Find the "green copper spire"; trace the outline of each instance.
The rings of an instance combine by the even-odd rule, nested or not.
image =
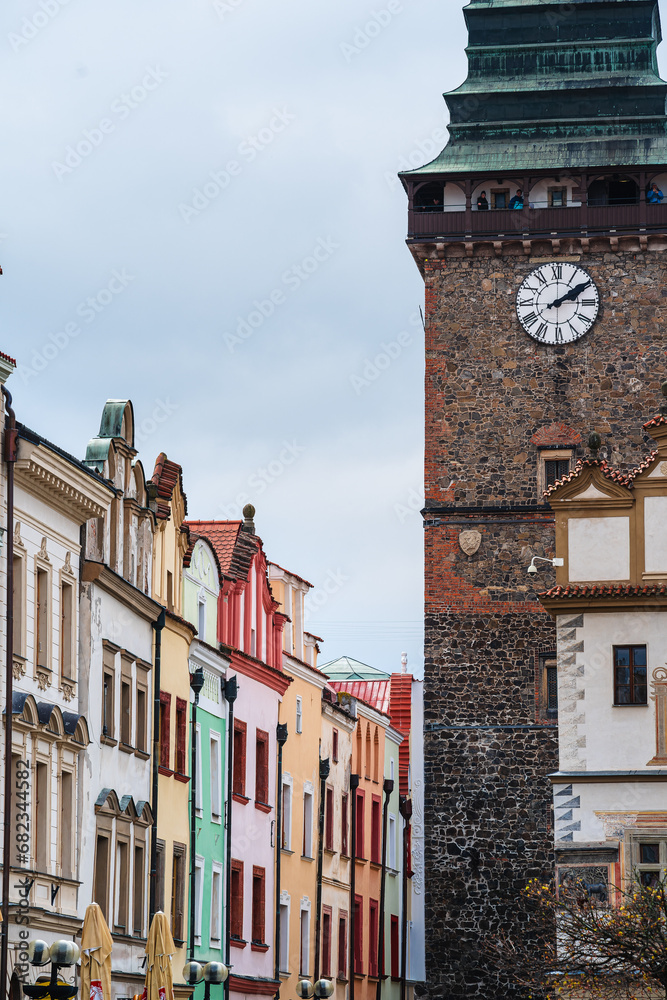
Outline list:
[[[577,0],[566,4],[541,0],[472,0],[464,10],[469,33],[468,55],[469,71],[465,84],[444,96],[450,111],[450,142],[435,161],[408,174],[508,169],[577,168],[662,164],[667,162],[667,85],[658,74],[656,50],[661,38],[658,0]]]

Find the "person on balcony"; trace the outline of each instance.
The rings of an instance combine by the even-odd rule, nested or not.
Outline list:
[[[653,184],[650,190],[647,195],[646,199],[648,203],[653,204],[658,204],[662,202],[664,197],[662,192],[655,183]]]
[[[522,191],[521,189],[517,189],[516,195],[511,199],[509,206],[510,210],[523,209],[524,205],[524,201]]]
[[[484,211],[489,210],[489,203],[486,196],[486,192],[483,190],[477,200],[477,211]]]

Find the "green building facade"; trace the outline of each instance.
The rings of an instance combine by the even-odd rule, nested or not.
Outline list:
[[[196,712],[197,763],[195,792],[196,800],[195,832],[194,959],[203,964],[212,961],[224,962],[225,927],[224,922],[225,877],[225,825],[227,738],[227,703],[225,699],[225,678],[229,660],[219,652],[217,641],[217,622],[220,581],[217,559],[209,543],[191,533],[191,543],[184,561],[184,616],[198,628],[198,635],[190,647],[190,675],[201,669],[204,677]],[[203,996],[203,984],[196,989]],[[191,713],[194,700],[191,695]]]

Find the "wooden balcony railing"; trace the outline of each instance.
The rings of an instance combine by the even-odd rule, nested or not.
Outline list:
[[[492,238],[528,237],[590,233],[631,232],[637,233],[654,230],[667,231],[667,203],[654,205],[643,202],[621,205],[525,208],[521,210],[455,211],[421,211],[417,209],[409,211],[409,238],[420,238],[453,240],[484,236]]]

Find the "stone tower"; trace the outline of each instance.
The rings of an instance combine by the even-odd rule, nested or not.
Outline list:
[[[657,75],[656,48],[661,39],[657,0],[472,0],[464,10],[469,32],[469,79],[445,98],[451,113],[450,143],[432,163],[401,176],[410,200],[408,242],[426,284],[425,749],[428,896],[427,901],[427,996],[497,998],[520,995],[509,970],[499,972],[488,963],[481,943],[500,927],[526,928],[519,892],[531,876],[553,874],[550,772],[557,771],[554,628],[534,595],[554,584],[553,569],[543,561],[536,576],[526,575],[532,556],[554,557],[554,526],[542,492],[586,454],[590,431],[601,434],[601,453],[618,465],[634,465],[648,442],[637,429],[654,411],[667,370],[667,86]],[[666,196],[650,194],[654,183]]]

